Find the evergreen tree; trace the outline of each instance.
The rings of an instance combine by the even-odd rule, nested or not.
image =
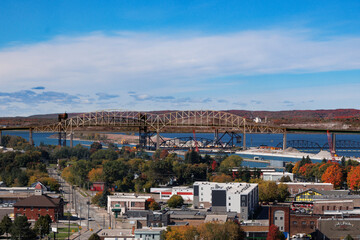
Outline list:
[[[34,240],[36,239],[36,235],[35,231],[30,228],[31,223],[29,223],[27,217],[25,216],[19,216],[17,217],[16,217],[10,231],[11,235],[11,239],[16,240],[20,239],[27,240]]]
[[[41,237],[50,233],[50,225],[52,221],[50,216],[48,214],[45,216],[40,216],[38,220],[36,222],[34,228],[35,232]]]
[[[5,233],[6,233],[7,238],[8,236],[8,235],[10,232],[11,227],[13,223],[12,224],[12,220],[9,217],[8,215],[5,215],[0,223],[0,229],[1,235]]]

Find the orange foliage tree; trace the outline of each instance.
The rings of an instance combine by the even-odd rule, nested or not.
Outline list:
[[[233,181],[231,176],[224,174],[220,174],[222,175],[219,175],[211,177],[211,181],[214,182],[221,182],[219,183],[231,182]]]
[[[359,166],[353,167],[351,169],[349,173],[348,174],[347,179],[347,183],[349,187],[353,190],[354,190],[358,191],[360,188],[360,164]]]
[[[335,163],[332,166],[328,167],[324,173],[321,178],[322,181],[326,183],[332,183],[336,188],[341,186],[343,180],[343,176],[342,169],[339,164]]]
[[[88,174],[88,178],[90,182],[103,181],[103,168],[93,168]]]

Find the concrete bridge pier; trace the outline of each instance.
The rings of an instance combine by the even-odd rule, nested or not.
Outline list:
[[[243,137],[243,148],[245,151],[246,147],[246,133],[244,130]]]
[[[156,134],[156,150],[160,149],[160,131],[158,128],[156,131],[157,136]]]
[[[73,148],[73,139],[74,133],[72,130],[70,133],[70,148]]]
[[[287,146],[287,134],[288,133],[284,132],[283,137],[283,150],[286,150]]]
[[[336,152],[336,134],[334,133],[331,134],[332,139],[332,143],[331,150],[334,155]]]
[[[214,131],[214,143],[217,144],[218,143],[219,135],[219,131],[220,130],[216,129]]]
[[[32,128],[30,128],[29,131],[29,144],[33,146],[34,144],[32,130]]]

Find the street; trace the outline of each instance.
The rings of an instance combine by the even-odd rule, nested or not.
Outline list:
[[[70,239],[87,239],[95,232],[97,232],[104,228],[109,228],[110,226],[111,220],[106,210],[90,204],[91,197],[85,197],[86,191],[82,191],[82,195],[78,188],[71,185],[64,180],[58,173],[56,169],[52,168],[48,168],[49,176],[55,178],[61,185],[60,189],[63,194],[64,201],[67,203],[64,207],[64,215],[68,212],[72,213],[71,223],[75,223],[79,224],[82,228],[80,235],[74,234]],[[66,219],[63,220],[67,221]]]

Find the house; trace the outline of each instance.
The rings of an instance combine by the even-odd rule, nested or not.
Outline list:
[[[58,219],[63,217],[64,208],[63,207],[64,203],[62,198],[58,197],[59,198],[53,198],[47,195],[43,195],[42,187],[39,183],[35,188],[35,195],[26,198],[19,201],[14,204],[14,216],[25,215],[29,219],[33,220],[37,220],[40,216],[44,216],[48,214],[51,218],[53,222],[56,222]]]

